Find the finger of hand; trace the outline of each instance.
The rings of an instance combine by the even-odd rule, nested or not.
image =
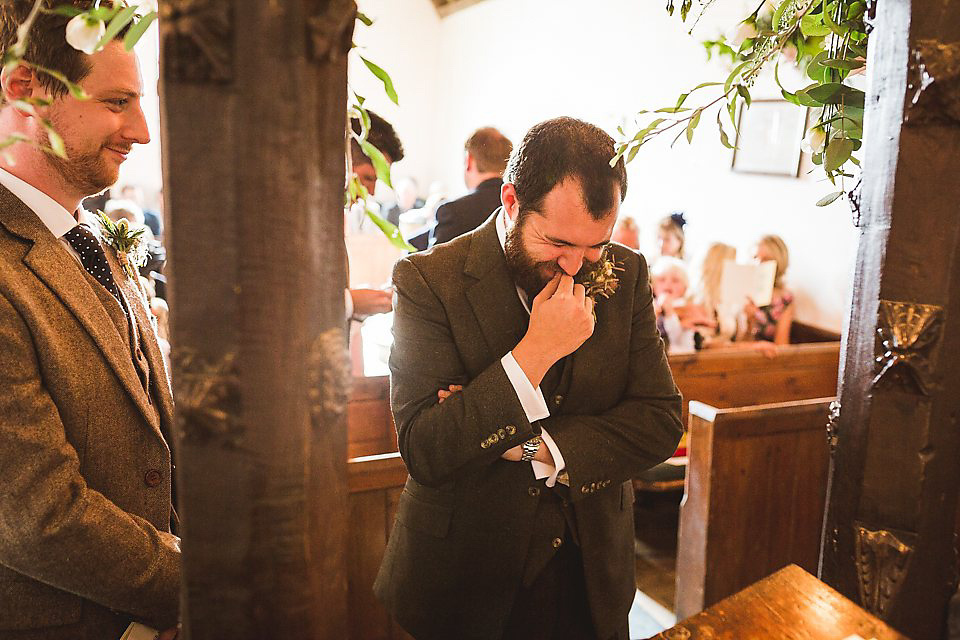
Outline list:
[[[455,392],[460,391],[464,388],[463,387],[462,385],[454,384],[450,384],[449,387],[450,392]]]
[[[510,461],[520,461],[522,457],[522,447],[518,445],[508,450],[501,454],[501,458]]]
[[[595,300],[592,298],[584,298],[584,308],[586,312],[590,317],[591,321],[592,325],[594,321],[594,316]]]
[[[452,393],[451,391],[443,390],[445,389],[441,389],[437,391],[439,399],[443,399],[448,397],[453,394]]]
[[[565,273],[561,273],[556,292],[562,295],[572,295],[573,292],[574,282],[573,278]]]
[[[556,291],[560,281],[561,274],[558,273],[547,283],[541,291],[534,299],[535,306],[539,302],[546,300],[553,296]]]
[[[572,292],[573,294],[578,300],[583,301],[585,298],[585,292],[586,290],[583,284],[574,284]]]

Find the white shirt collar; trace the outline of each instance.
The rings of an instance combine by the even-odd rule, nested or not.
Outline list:
[[[56,238],[60,238],[78,224],[78,220],[61,205],[48,195],[35,187],[5,170],[0,167],[0,185],[6,188],[36,214]],[[93,224],[94,218],[80,206],[79,211],[79,222],[86,224],[92,228],[96,235],[99,230],[98,225]]]
[[[497,215],[495,222],[498,239],[502,250],[505,252],[506,226],[507,216],[505,209],[501,206],[499,215]],[[526,292],[522,290],[519,286],[516,286],[516,290],[521,303],[529,314],[531,310]]]

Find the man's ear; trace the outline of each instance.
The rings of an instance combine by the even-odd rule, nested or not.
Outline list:
[[[470,171],[475,167],[476,161],[472,155],[469,151],[465,151],[464,162],[465,171]]]
[[[515,187],[512,183],[504,182],[501,188],[501,202],[506,213],[511,222],[515,222],[519,209],[519,204]]]
[[[29,67],[21,64],[10,70],[4,70],[0,75],[0,88],[6,103],[11,103],[18,100],[25,100],[32,97],[37,84],[35,73]],[[27,116],[32,114],[19,109],[18,110],[22,115]]]

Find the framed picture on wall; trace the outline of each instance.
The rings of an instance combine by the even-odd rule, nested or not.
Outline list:
[[[739,131],[733,157],[732,170],[738,172],[797,177],[799,173],[801,157],[801,142],[805,133],[808,109],[802,108],[783,100],[753,100],[750,108],[741,108],[739,115]]]

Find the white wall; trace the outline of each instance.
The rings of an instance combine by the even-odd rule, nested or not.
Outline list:
[[[662,3],[620,0],[486,0],[438,21],[428,0],[361,0],[361,9],[383,17],[369,32],[377,40],[367,45],[397,78],[402,107],[394,113],[410,157],[397,171],[413,171],[423,186],[436,178],[445,182],[453,196],[462,193],[462,142],[477,126],[495,125],[516,142],[532,124],[556,115],[570,115],[592,121],[613,133],[617,125],[631,123],[636,110],[671,105],[679,93],[707,80],[724,80],[727,70],[722,63],[707,63],[699,40],[716,35],[720,25],[730,28],[747,13],[738,2],[717,3],[691,38],[678,18],[666,16]],[[823,209],[813,203],[835,189],[815,173],[798,179],[731,172],[731,153],[718,142],[714,117],[705,116],[691,147],[681,140],[672,151],[665,140],[648,144],[629,167],[630,185],[623,211],[639,220],[645,253],[652,256],[657,221],[674,208],[687,211],[689,253],[697,257],[711,241],[725,241],[748,255],[756,238],[763,233],[781,234],[792,251],[788,282],[796,293],[798,319],[839,331],[846,316],[856,234],[843,199]],[[779,97],[768,79],[754,89],[754,97]],[[413,158],[423,148],[428,157]],[[421,105],[424,113],[407,113]],[[404,89],[412,98],[404,104]]]

